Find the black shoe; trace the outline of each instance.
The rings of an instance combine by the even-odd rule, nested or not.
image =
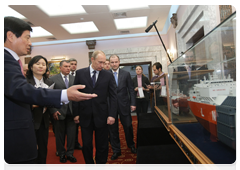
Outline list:
[[[131,146],[131,152],[135,154],[137,153],[137,149],[133,146],[132,148]]]
[[[66,155],[61,155],[60,158],[60,162],[65,163],[67,160],[65,156]]]
[[[113,156],[112,154],[111,160],[114,160],[118,158],[121,154],[121,152],[117,152],[119,153],[113,153]]]
[[[67,155],[67,160],[69,160],[71,162],[77,162],[77,160],[73,155],[69,155],[68,157]]]
[[[75,145],[75,149],[82,150],[82,146],[79,144],[77,145]]]

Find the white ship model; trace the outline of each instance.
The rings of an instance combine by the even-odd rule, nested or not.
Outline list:
[[[190,98],[188,99],[188,103],[191,110],[201,125],[206,129],[213,135],[217,137],[217,117],[216,106],[220,106],[226,99],[227,101],[229,96],[236,97],[236,82],[232,80],[229,74],[227,78],[219,79],[216,73],[212,75],[209,74],[210,79],[208,81],[204,76],[204,80],[200,80],[200,84],[195,84],[192,90],[189,91],[189,94]]]

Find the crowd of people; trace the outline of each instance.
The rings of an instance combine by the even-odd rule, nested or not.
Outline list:
[[[49,122],[52,122],[54,132],[56,140],[56,154],[59,158],[60,162],[64,163],[68,160],[71,162],[77,162],[77,158],[73,157],[74,149],[81,149],[86,163],[89,164],[106,164],[108,156],[108,144],[110,143],[113,151],[112,160],[117,159],[121,154],[121,149],[119,135],[119,117],[123,127],[127,144],[132,153],[136,154],[137,150],[134,140],[131,112],[136,110],[137,116],[141,113],[147,113],[150,97],[150,93],[153,88],[148,79],[143,73],[143,69],[140,65],[136,67],[136,76],[132,79],[130,73],[124,70],[119,68],[120,62],[120,57],[114,54],[107,59],[103,51],[97,50],[91,55],[91,66],[77,70],[77,60],[73,58],[60,61],[60,73],[49,78],[48,62],[46,58],[40,55],[34,56],[27,65],[23,66],[19,57],[28,54],[31,48],[30,33],[32,29],[26,22],[14,17],[5,17],[4,20],[4,158],[7,163],[16,164],[29,164],[33,163],[46,164],[49,127]],[[162,73],[162,67],[160,63],[155,63],[153,67],[158,73]],[[96,150],[95,159],[93,157],[93,134],[95,134],[95,146]],[[79,126],[81,127],[81,131],[82,147],[78,140]],[[67,141],[67,146],[65,149],[65,141]],[[157,77],[161,75],[157,73]]]

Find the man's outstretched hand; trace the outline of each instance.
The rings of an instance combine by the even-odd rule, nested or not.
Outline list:
[[[85,87],[85,85],[74,85],[72,86],[67,89],[67,94],[69,102],[70,101],[76,101],[76,102],[80,101],[87,100],[97,97],[97,95],[95,94],[89,94],[83,93],[78,91],[78,89],[84,89]]]

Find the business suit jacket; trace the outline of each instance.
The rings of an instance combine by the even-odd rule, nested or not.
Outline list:
[[[52,115],[53,114],[57,111],[58,111],[62,114],[58,116],[59,120],[64,120],[66,117],[68,107],[68,105],[72,115],[73,112],[72,111],[72,101],[68,101],[70,102],[68,104],[64,104],[60,109],[54,108],[50,109]],[[51,77],[50,80],[54,82],[54,84],[55,82],[54,89],[66,89],[66,86],[60,73],[56,75]],[[74,76],[73,76],[69,74],[69,87],[73,85],[74,81]]]
[[[146,90],[147,89],[146,84],[149,85],[150,83],[147,77],[143,75],[142,76],[142,88],[143,86]],[[136,76],[132,79],[133,83],[133,88],[136,89],[134,88],[138,87],[138,83],[137,76]],[[145,91],[143,91],[144,93],[145,98],[148,102],[149,100],[149,96],[150,98],[149,92]],[[135,95],[137,98],[137,95],[138,91],[135,91]]]
[[[119,69],[117,92],[118,104],[118,113],[122,115],[130,115],[131,113],[130,106],[136,106],[136,99],[135,92],[134,92],[132,80],[129,72],[125,71],[126,70]]]
[[[40,107],[42,106],[34,108],[33,109],[32,111],[33,115],[34,127],[36,130],[39,129],[41,124],[42,120],[43,119],[45,127],[46,128],[50,127],[49,126],[49,122],[50,110],[51,109],[53,108],[47,108],[46,112],[43,115],[43,108],[45,107]],[[49,86],[51,86],[53,83],[54,82],[49,79],[47,79],[43,77],[43,79],[44,83],[48,85]],[[33,77],[31,79],[27,78],[27,82],[33,85],[34,87],[36,83],[35,82],[35,81]]]
[[[4,158],[7,163],[13,163],[34,160],[37,156],[37,146],[31,111],[30,106],[34,104],[39,105],[50,107],[60,107],[61,95],[61,90],[56,90],[56,91],[44,89],[37,89],[27,82],[24,76],[22,75],[20,65],[7,50],[4,50]]]
[[[117,103],[116,84],[115,80],[113,76],[109,71],[103,70],[100,71],[98,77],[97,81],[94,87],[93,86],[92,80],[90,74],[90,68],[88,67],[86,68],[80,69],[76,71],[76,74],[74,84],[75,85],[81,84],[86,86],[84,89],[78,90],[85,93],[94,93],[98,95],[97,97],[89,100],[78,102],[73,102],[73,110],[74,116],[80,116],[80,126],[84,127],[88,127],[90,124],[92,117],[96,127],[98,128],[102,127],[107,126],[107,118],[110,116],[115,118],[117,113]],[[108,109],[108,104],[107,97],[109,97],[110,109]]]

